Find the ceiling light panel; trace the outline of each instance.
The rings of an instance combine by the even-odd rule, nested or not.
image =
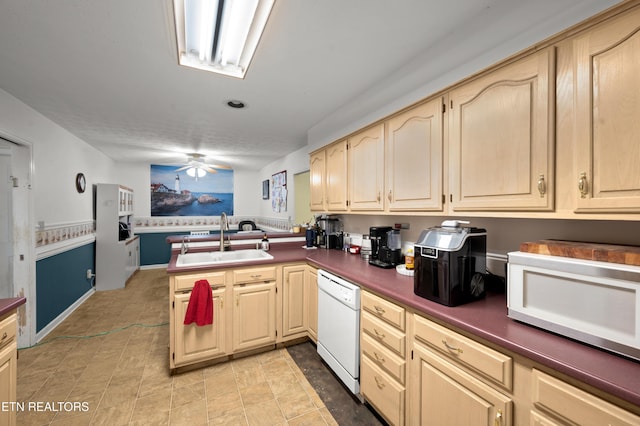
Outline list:
[[[256,49],[275,0],[174,0],[174,15],[180,65],[223,74],[243,79]]]

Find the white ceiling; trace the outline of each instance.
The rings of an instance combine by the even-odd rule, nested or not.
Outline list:
[[[178,66],[170,0],[0,0],[0,87],[115,160],[154,163],[178,163],[187,159],[180,153],[197,152],[206,154],[208,161],[254,171],[287,154],[307,145],[307,132],[324,121],[340,122],[337,112],[349,105],[361,115],[394,97],[402,96],[411,88],[399,85],[395,93],[387,93],[368,106],[365,94],[385,93],[390,75],[399,80],[398,71],[435,51],[430,62],[445,61],[448,40],[475,47],[480,37],[485,50],[504,42],[507,38],[561,15],[596,7],[602,9],[613,1],[593,0],[277,0],[266,29],[244,81]],[[243,100],[248,108],[234,111],[225,105],[229,99]]]

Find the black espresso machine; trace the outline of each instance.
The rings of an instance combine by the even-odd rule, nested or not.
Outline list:
[[[460,226],[469,222],[464,221],[448,220],[443,222],[440,227],[434,227],[423,231],[414,247],[415,258],[414,283],[414,294],[447,306],[456,306],[482,298],[485,294],[484,283],[484,275],[486,271],[486,229]]]

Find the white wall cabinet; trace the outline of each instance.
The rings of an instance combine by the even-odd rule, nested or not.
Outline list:
[[[139,267],[139,244],[138,237],[133,234],[131,227],[133,220],[133,190],[116,184],[98,184],[96,190],[96,290],[109,290],[123,288],[130,277]],[[127,225],[131,232],[127,238],[120,240],[120,223]]]

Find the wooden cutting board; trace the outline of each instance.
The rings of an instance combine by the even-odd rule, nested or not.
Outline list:
[[[640,266],[640,247],[636,246],[615,245],[591,243],[569,241],[553,240],[540,240],[533,242],[525,242],[520,245],[520,251],[524,252],[581,259]]]

